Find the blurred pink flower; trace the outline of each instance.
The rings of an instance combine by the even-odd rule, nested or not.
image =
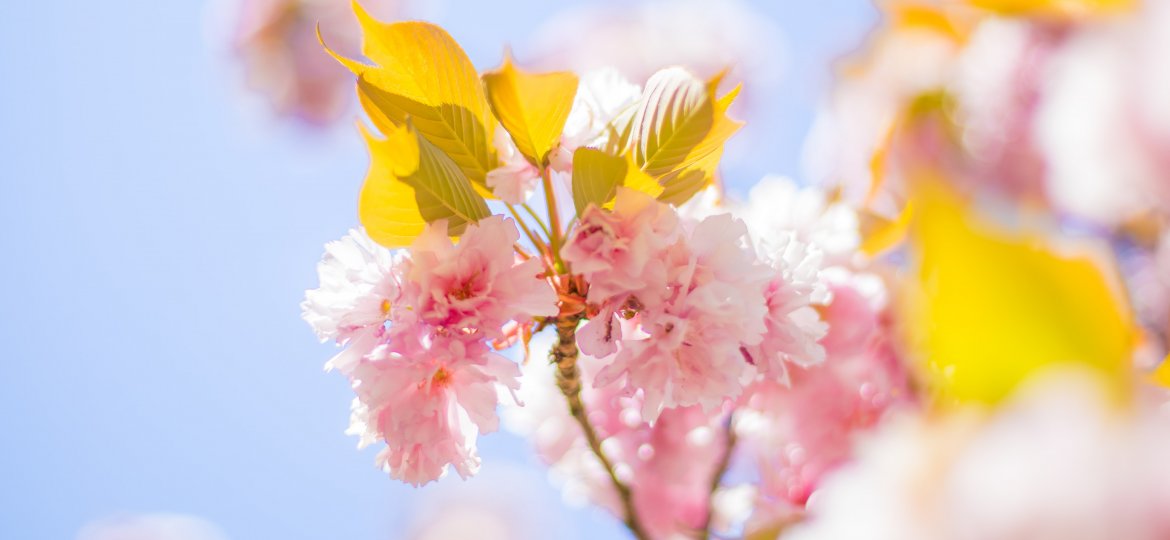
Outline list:
[[[858,460],[831,474],[809,502],[810,520],[783,537],[789,539],[868,538],[878,540],[1102,540],[1118,538],[1152,540],[1170,537],[1170,470],[1165,458],[1170,449],[1170,423],[1154,409],[1141,406],[1123,411],[1090,374],[1056,372],[1038,376],[1002,409],[988,412],[971,410],[947,415],[899,416],[884,424],[860,449]]]
[[[831,280],[832,301],[821,310],[830,331],[821,341],[827,356],[823,364],[789,370],[790,385],[782,385],[772,381],[757,382],[745,393],[736,417],[736,429],[741,441],[756,461],[761,472],[755,512],[749,526],[762,528],[790,518],[802,508],[825,474],[851,458],[855,436],[875,425],[892,405],[912,403],[909,374],[893,351],[883,306],[884,298],[881,283],[875,276],[854,275],[840,271]]]
[[[248,86],[266,96],[278,113],[297,117],[312,124],[326,124],[339,118],[354,97],[354,87],[351,74],[323,51],[317,39],[316,29],[319,24],[323,37],[333,50],[347,57],[359,57],[360,31],[348,0],[239,0],[239,10],[233,42],[235,51],[243,65]],[[361,5],[381,20],[390,20],[399,17],[405,0],[364,0]]]
[[[584,384],[582,396],[606,453],[613,463],[618,476],[631,487],[634,505],[653,539],[690,539],[705,523],[712,478],[726,450],[725,411],[721,408],[707,414],[699,406],[664,410],[652,426],[641,415],[640,398],[621,395],[615,387],[595,388],[591,383],[600,360],[583,356],[579,362]],[[545,362],[530,362],[525,367],[520,397],[525,405],[506,409],[505,421],[508,428],[532,440],[540,456],[551,465],[552,477],[562,485],[566,498],[579,503],[593,502],[620,516],[623,509],[607,473],[588,447],[579,426],[570,415],[554,382],[553,369]],[[538,336],[532,345],[539,348],[552,344],[548,336]]]

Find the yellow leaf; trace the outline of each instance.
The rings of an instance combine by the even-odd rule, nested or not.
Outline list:
[[[1170,356],[1167,356],[1149,376],[1151,382],[1163,388],[1170,389]]]
[[[953,194],[932,183],[918,189],[911,233],[917,261],[917,279],[911,283],[903,306],[912,351],[918,354],[928,380],[943,403],[998,403],[1031,375],[1047,367],[1070,364],[1094,369],[1120,392],[1127,388],[1135,332],[1130,311],[1111,271],[1107,271],[1108,259],[1086,245],[1062,246],[1043,236],[996,230],[978,220]]]
[[[660,199],[680,205],[712,181],[724,144],[743,124],[727,117],[726,112],[739,91],[738,87],[720,99],[715,94],[721,75],[706,84],[681,68],[669,68],[658,72],[648,80],[641,104],[634,117],[631,134],[632,151],[635,164],[644,172],[657,179],[665,189]]]
[[[518,150],[535,166],[542,167],[546,164],[547,155],[558,141],[574,101],[578,86],[578,77],[570,72],[556,72],[536,74],[527,73],[515,67],[509,54],[499,69],[484,74],[483,78],[489,103],[493,112],[511,136]]]
[[[663,187],[658,181],[641,170],[634,163],[632,153],[627,153],[625,159],[626,166],[624,179],[622,181],[623,186],[646,194],[655,198],[659,197],[663,192]]]
[[[863,208],[858,211],[859,225],[861,240],[860,250],[867,255],[875,256],[890,249],[899,243],[906,237],[913,214],[913,205],[908,201],[897,216],[892,219],[886,218],[878,215],[871,210]]]
[[[971,5],[1001,14],[1019,16],[1053,16],[1080,17],[1106,15],[1126,12],[1135,8],[1138,4],[1137,0],[970,0]]]
[[[418,209],[413,189],[399,179],[412,174],[418,169],[419,151],[417,136],[404,126],[399,128],[392,126],[385,139],[379,139],[362,127],[361,131],[370,153],[370,166],[359,197],[359,218],[371,238],[381,244],[391,248],[408,246],[425,228],[426,223]]]
[[[388,125],[403,125],[408,116],[418,133],[453,160],[470,180],[483,186],[488,171],[496,166],[496,156],[490,142],[497,123],[489,109],[478,74],[465,53],[446,31],[430,23],[414,21],[387,24],[375,20],[355,2],[354,9],[363,31],[363,52],[375,65],[364,64],[330,53],[358,76],[358,87],[363,105],[379,130],[386,132]]]
[[[414,130],[410,125],[399,127],[392,127],[385,140],[375,138],[366,131],[362,130],[371,154],[371,165],[359,199],[359,218],[372,239],[388,247],[402,247],[410,244],[422,231],[426,224],[442,219],[447,221],[448,234],[454,236],[461,234],[468,223],[477,221],[490,214],[485,202],[473,189],[470,182],[454,162]]]

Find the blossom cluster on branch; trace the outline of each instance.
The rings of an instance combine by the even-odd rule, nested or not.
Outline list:
[[[1069,86],[1051,82],[1086,75],[1069,59],[1094,58],[1110,73],[1133,67],[1123,52],[1155,47],[1164,9],[1121,1],[881,1],[885,18],[865,49],[848,60],[809,141],[816,186],[765,177],[741,201],[721,189],[719,166],[724,144],[743,125],[728,114],[739,91],[719,75],[705,80],[680,67],[665,67],[638,84],[611,70],[526,72],[509,54],[497,69],[479,73],[453,38],[429,22],[378,22],[355,4],[366,63],[321,46],[356,77],[371,163],[357,205],[362,227],[329,244],[318,268],[320,287],[306,292],[303,314],[320,338],[343,347],[326,365],[348,379],[354,391],[350,432],[382,448],[376,462],[394,478],[421,487],[452,470],[465,479],[480,469],[476,439],[501,425],[530,440],[569,499],[597,504],[615,514],[636,538],[1053,538],[1164,537],[1168,494],[1117,463],[1128,458],[1161,475],[1150,451],[1164,446],[1170,429],[1157,416],[1170,368],[1153,368],[1166,355],[1170,204],[1166,204],[1156,101],[1123,104],[1113,90],[1066,97]],[[1145,190],[1138,207],[1115,198],[1097,215],[1078,204],[1074,143],[1089,135],[1053,126],[1074,99],[1090,99],[1094,118],[1134,145],[1091,164]],[[1105,493],[1124,493],[1137,509],[1113,510],[1105,498],[1064,496],[1057,483],[1080,466],[1118,473],[1091,484]],[[1066,441],[1082,445],[1069,459],[1038,463]],[[1056,522],[1073,510],[1084,527]],[[1035,479],[1053,489],[1019,489]]]

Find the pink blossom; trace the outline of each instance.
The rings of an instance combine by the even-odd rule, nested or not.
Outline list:
[[[492,432],[499,426],[495,411],[499,387],[517,390],[519,371],[517,364],[491,352],[483,341],[456,336],[448,337],[401,333],[360,361],[353,371],[352,380],[357,397],[350,432],[361,435],[361,447],[381,439],[387,446],[377,457],[377,462],[395,478],[417,486],[440,478],[450,463],[463,479],[475,473],[480,463],[474,446],[477,433]]]
[[[339,240],[327,244],[325,254],[318,265],[319,288],[307,291],[302,307],[304,317],[322,340],[333,340],[346,347],[327,363],[327,369],[339,369],[344,373],[361,357],[374,349],[385,332],[385,324],[390,318],[390,308],[398,301],[400,290],[400,264],[388,250],[372,241],[363,231],[351,230],[348,235]]]
[[[516,147],[508,134],[502,127],[497,127],[495,135],[495,146],[498,152],[499,166],[487,173],[486,184],[498,198],[509,204],[518,205],[527,201],[533,193],[540,178],[540,173],[538,169],[526,160]]]
[[[584,213],[562,250],[563,259],[571,265],[574,273],[585,276],[590,284],[589,300],[595,302],[644,289],[654,283],[660,284],[664,277],[660,266],[649,264],[657,253],[673,243],[678,233],[678,217],[669,207],[640,192],[619,187],[613,211],[592,207]]]
[[[739,394],[743,377],[750,377],[751,367],[741,352],[741,346],[758,344],[765,330],[764,317],[766,310],[762,293],[770,272],[756,259],[744,224],[726,215],[710,217],[696,225],[690,236],[654,257],[656,266],[665,270],[665,281],[660,288],[635,292],[642,308],[638,316],[643,339],[627,339],[613,361],[598,373],[596,384],[607,385],[622,379],[627,392],[643,391],[643,416],[652,422],[662,409],[700,404],[708,411],[717,407],[725,399]]]
[[[796,240],[793,233],[777,235],[773,264],[779,272],[766,285],[764,292],[767,309],[765,320],[766,330],[760,344],[744,348],[744,352],[761,371],[776,380],[788,381],[786,363],[792,363],[804,367],[823,362],[825,354],[818,340],[826,335],[827,328],[810,305],[824,302],[827,296],[819,280],[820,252]]]
[[[490,339],[504,338],[502,327],[510,320],[528,320],[536,316],[552,316],[558,314],[557,297],[551,286],[539,276],[543,270],[538,260],[517,261],[512,248],[520,236],[513,220],[498,216],[491,216],[468,226],[460,242],[456,245],[447,237],[445,225],[438,223],[427,228],[410,247],[410,258],[404,265],[405,284],[402,299],[394,308],[395,322],[415,322],[431,326],[444,332],[474,334]]]
[[[823,364],[792,369],[788,372],[790,385],[768,380],[758,381],[746,392],[737,416],[737,433],[756,456],[761,473],[759,513],[784,515],[785,509],[801,507],[819,484],[822,476],[850,457],[853,437],[874,425],[891,405],[908,402],[911,397],[908,374],[891,347],[888,326],[884,321],[884,294],[876,277],[841,274],[832,279],[832,300],[823,310],[829,333],[821,340],[828,357]]]

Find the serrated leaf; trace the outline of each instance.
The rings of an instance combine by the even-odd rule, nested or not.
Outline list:
[[[414,188],[416,202],[421,216],[429,223],[442,219],[447,220],[448,233],[451,237],[461,235],[468,224],[489,216],[490,212],[482,196],[478,194],[457,164],[420,134],[418,138],[419,156],[418,170],[414,174],[401,178],[402,182]]]
[[[590,203],[601,207],[615,197],[617,187],[622,184],[627,172],[627,160],[593,148],[581,147],[574,152],[573,159],[572,184],[573,199],[578,216],[582,215]]]
[[[358,76],[358,90],[363,104],[376,126],[385,133],[389,125],[404,125],[408,116],[418,133],[457,164],[466,177],[483,188],[487,172],[496,166],[496,156],[491,144],[496,122],[489,109],[478,74],[466,54],[446,31],[430,23],[416,21],[389,23],[377,22],[355,2],[354,9],[363,32],[363,52],[375,65],[369,65],[341,57],[326,47],[327,51]]]
[[[705,83],[681,68],[669,68],[658,72],[649,80],[640,106],[633,119],[630,136],[631,150],[635,163],[642,171],[657,179],[665,187],[660,200],[677,204],[684,202],[713,181],[724,143],[744,124],[727,118],[727,110],[739,91],[738,87],[719,99],[714,95],[721,76]]]
[[[1136,334],[1130,310],[1115,281],[1115,275],[1101,246],[1059,243],[1044,235],[997,230],[977,219],[955,195],[938,186],[916,192],[911,234],[918,273],[904,305],[906,327],[911,333],[911,343],[925,365],[927,378],[944,403],[998,403],[1034,373],[1053,366],[1073,365],[1092,369],[1118,390],[1125,390],[1131,376],[1130,361]]]
[[[563,130],[577,92],[579,81],[576,75],[570,72],[528,73],[515,67],[510,56],[506,55],[502,66],[496,70],[482,75],[490,107],[510,135],[517,148],[529,162],[538,167],[544,166],[549,152],[557,143]]]

